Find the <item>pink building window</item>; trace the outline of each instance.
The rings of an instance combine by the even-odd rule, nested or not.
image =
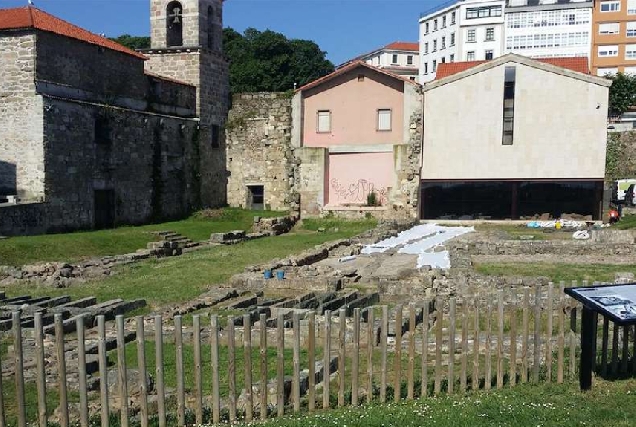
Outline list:
[[[391,131],[391,121],[392,113],[391,109],[378,109],[377,131]]]
[[[331,132],[331,111],[327,110],[319,110],[317,113],[317,133],[327,133]]]

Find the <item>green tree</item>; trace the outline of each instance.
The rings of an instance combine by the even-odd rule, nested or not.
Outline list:
[[[620,116],[632,106],[636,104],[636,77],[622,73],[618,73],[615,75],[607,76],[613,81],[609,91],[609,111],[610,115]]]
[[[114,41],[130,49],[146,49],[150,48],[150,37],[136,36],[132,36],[128,34],[125,34],[115,38],[110,38],[110,40]]]
[[[242,35],[231,28],[225,28],[224,33],[224,49],[227,57],[230,62],[230,84],[232,92],[285,91],[293,89],[295,82],[299,87],[333,71],[335,66],[325,58],[326,53],[320,49],[316,43],[308,40],[288,39],[282,34],[270,30],[260,31],[253,28],[247,28]]]

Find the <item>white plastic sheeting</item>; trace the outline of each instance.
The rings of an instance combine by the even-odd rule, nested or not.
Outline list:
[[[474,231],[474,227],[448,227],[430,223],[416,226],[400,233],[395,237],[365,247],[362,251],[363,254],[382,253],[390,249],[400,247],[397,253],[411,254],[418,255],[417,268],[425,266],[430,266],[433,268],[450,268],[450,261],[448,251],[442,251],[436,252],[434,249],[438,246],[442,245],[448,240],[466,233]]]

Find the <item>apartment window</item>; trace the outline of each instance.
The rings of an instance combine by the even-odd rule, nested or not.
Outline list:
[[[432,51],[435,52],[437,51],[437,40],[434,40],[433,42],[433,46]]]
[[[449,58],[449,62],[452,62],[450,63],[454,62],[455,55],[454,54],[450,54]]]
[[[378,109],[377,131],[391,131],[391,118],[392,114],[390,109]]]
[[[437,66],[437,62],[438,61],[434,60],[432,62],[432,72],[435,73],[436,71]]]
[[[429,52],[429,44],[427,41],[424,45],[424,54],[428,54]]]
[[[442,19],[442,28],[445,28],[446,26],[447,19],[445,15]]]
[[[411,55],[407,55],[407,65],[413,65],[413,56]]]
[[[450,46],[455,46],[455,33],[451,33],[450,38]]]
[[[493,58],[493,50],[486,50],[485,53],[485,60],[492,60]]]
[[[602,23],[600,24],[599,25],[599,34],[619,34],[620,30],[620,24],[618,23]]]
[[[630,15],[636,14],[636,0],[627,0],[627,14]]]
[[[466,56],[466,60],[469,61],[474,61],[475,59],[475,52],[473,51],[468,51]]]
[[[597,75],[600,76],[614,75],[618,73],[618,68],[614,67],[609,67],[611,68],[599,68],[597,71]]]
[[[444,57],[441,58],[441,63],[445,63],[446,62],[446,58]]]
[[[424,63],[424,73],[425,75],[428,74],[428,63]]]
[[[485,6],[487,7],[469,8],[466,9],[466,19],[472,19],[492,17],[498,17],[502,16],[502,6]]]
[[[476,30],[474,29],[469,29],[471,30],[467,30],[467,42],[475,42],[476,40]]]
[[[636,22],[627,22],[626,31],[627,37],[636,37]]]
[[[398,56],[397,54],[393,54],[392,57],[392,64],[398,64]]]
[[[602,1],[600,4],[600,8],[601,12],[616,12],[620,11],[620,1]]]
[[[429,32],[430,27],[430,23],[428,21],[425,25],[425,34],[428,34]]]
[[[436,19],[434,20],[433,31],[437,31],[438,29],[438,20]]]
[[[494,39],[494,28],[487,28],[486,31],[486,36],[485,40],[488,41],[493,41]]]
[[[417,77],[411,76],[410,75],[409,80],[414,81],[417,79],[415,78]]]
[[[331,132],[331,111],[327,110],[320,110],[317,114],[317,133],[327,133]]]
[[[636,44],[629,44],[625,45],[625,59],[630,60],[636,60]]]
[[[441,49],[445,49],[446,47],[446,39],[447,38],[443,37],[441,39]]]
[[[607,45],[605,46],[599,46],[598,49],[598,56],[601,57],[614,57],[618,56],[618,46],[616,45]]]
[[[456,13],[454,10],[451,15],[451,24],[455,24],[456,22]]]
[[[502,145],[513,145],[514,125],[514,104],[515,94],[516,72],[516,67],[512,66],[513,67],[505,67],[505,75],[503,101],[503,132]]]

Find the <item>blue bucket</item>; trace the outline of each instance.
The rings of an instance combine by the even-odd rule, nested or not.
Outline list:
[[[272,272],[271,270],[265,270],[263,274],[264,274],[264,278],[267,279],[271,279],[273,277]]]
[[[277,279],[279,280],[283,280],[285,275],[285,272],[281,270],[280,270],[276,272]]]

